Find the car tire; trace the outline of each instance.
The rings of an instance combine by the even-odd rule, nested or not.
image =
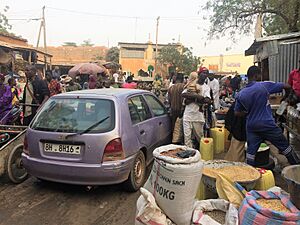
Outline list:
[[[124,182],[124,189],[130,192],[135,192],[139,190],[143,185],[145,181],[146,175],[146,164],[145,157],[143,153],[144,152],[139,151],[135,159],[131,169],[130,172],[128,179]]]
[[[23,144],[22,144],[15,146],[13,150],[10,153],[8,157],[7,164],[7,171],[8,177],[13,183],[18,184],[26,180],[28,176],[28,174],[26,170],[23,166],[21,155],[23,151]]]

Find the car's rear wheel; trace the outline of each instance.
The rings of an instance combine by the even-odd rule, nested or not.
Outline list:
[[[21,155],[23,151],[23,145],[21,144],[17,146],[16,146],[9,155],[7,163],[7,170],[8,176],[9,178],[12,182],[17,184],[22,182],[27,179],[28,175],[27,171],[26,170],[23,166]]]
[[[127,181],[125,181],[124,186],[124,187],[127,191],[134,192],[138,190],[139,190],[140,187],[142,187],[145,181],[146,171],[146,166],[145,157],[143,153],[144,152],[139,151],[135,159],[132,167]]]

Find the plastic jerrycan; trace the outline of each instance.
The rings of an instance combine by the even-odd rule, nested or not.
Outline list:
[[[213,160],[214,156],[214,149],[213,142],[214,142],[212,138],[201,138],[200,145],[200,147],[201,159],[206,161],[209,160]]]
[[[255,186],[254,189],[257,190],[263,190],[265,191],[275,186],[275,181],[274,176],[271,170],[267,170],[259,168],[256,169],[261,173],[261,178],[257,181]]]
[[[215,127],[217,128],[211,128],[211,135],[213,139],[214,147],[214,153],[217,154],[224,152],[225,146],[225,128],[221,128]]]

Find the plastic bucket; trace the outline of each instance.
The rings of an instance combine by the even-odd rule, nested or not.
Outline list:
[[[300,190],[300,165],[293,165],[291,166],[285,167],[282,172],[283,177],[284,177],[287,182],[288,186],[288,191],[290,194],[290,196],[291,200],[296,207],[300,210],[300,194],[299,196]]]

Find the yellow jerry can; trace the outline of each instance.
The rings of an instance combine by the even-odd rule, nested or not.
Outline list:
[[[263,168],[257,168],[257,170],[261,173],[261,177],[257,182],[254,188],[256,190],[267,190],[275,186],[275,181],[274,176],[271,170],[261,169]]]
[[[214,148],[214,153],[217,154],[224,152],[225,146],[225,128],[211,128],[211,137],[213,138]]]
[[[209,160],[213,160],[214,155],[214,151],[213,140],[212,138],[201,138],[200,145],[200,147],[201,159],[206,161]]]

